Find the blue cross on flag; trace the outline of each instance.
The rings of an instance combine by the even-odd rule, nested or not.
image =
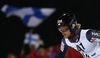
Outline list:
[[[9,17],[13,15],[19,17],[25,26],[26,25],[28,27],[36,27],[40,24],[48,17],[57,9],[53,8],[40,8],[30,7],[26,7],[20,8],[12,6],[6,5],[4,5],[1,9],[2,12],[6,14],[6,17]]]

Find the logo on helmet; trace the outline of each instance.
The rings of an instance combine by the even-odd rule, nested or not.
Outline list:
[[[62,22],[62,20],[59,20],[57,22],[59,26]]]

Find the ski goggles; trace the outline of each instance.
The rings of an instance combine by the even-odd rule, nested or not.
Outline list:
[[[65,32],[70,28],[67,26],[61,26],[57,28],[59,29],[58,30],[61,32]]]

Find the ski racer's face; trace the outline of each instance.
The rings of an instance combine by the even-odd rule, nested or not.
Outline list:
[[[62,26],[58,28],[58,29],[66,39],[67,38],[69,37],[71,33],[68,27],[66,26]]]

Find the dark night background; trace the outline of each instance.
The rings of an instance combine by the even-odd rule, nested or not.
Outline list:
[[[60,31],[59,33],[57,29],[56,22],[57,18],[64,12],[73,13],[75,14],[79,23],[81,23],[82,26],[80,27],[83,29],[91,28],[93,29],[100,30],[100,4],[99,0],[65,0],[67,1],[63,0],[58,0],[60,1],[56,0],[0,0],[0,10],[1,8],[4,4],[7,4],[11,6],[20,7],[30,7],[28,6],[37,7],[42,7],[40,8],[44,7],[49,8],[49,7],[56,8],[56,11],[42,23],[42,24],[35,28],[35,32],[39,33],[41,38],[41,40],[42,38],[45,44],[45,48],[46,48],[51,45],[56,46],[54,45],[60,44],[60,43],[62,36],[60,33]],[[6,18],[5,14],[0,11],[0,58],[6,58],[8,53],[14,53],[19,56],[20,51],[22,47],[24,38],[24,34],[31,28],[29,28],[23,25],[19,17],[13,16],[12,16],[8,18]]]

